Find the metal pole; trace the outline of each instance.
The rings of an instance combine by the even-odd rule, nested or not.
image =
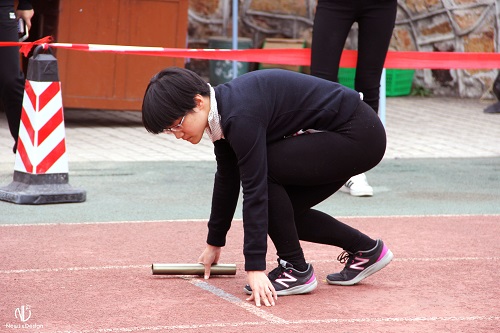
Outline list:
[[[204,275],[205,269],[202,264],[170,264],[152,263],[152,274],[155,275]],[[210,273],[212,275],[236,275],[236,264],[216,264],[211,266]]]
[[[384,127],[386,127],[386,69],[384,68],[382,72],[380,83],[379,102],[379,116]]]
[[[238,15],[239,11],[238,6],[238,0],[233,0],[232,24],[233,27],[232,32],[232,49],[234,50],[238,49]],[[233,59],[232,65],[233,75],[233,79],[237,77],[238,76],[237,65],[237,61]]]

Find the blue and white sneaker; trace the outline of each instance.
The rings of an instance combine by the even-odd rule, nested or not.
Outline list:
[[[292,295],[309,293],[317,287],[317,282],[312,265],[308,264],[307,270],[303,272],[298,271],[292,267],[293,265],[284,260],[278,258],[278,267],[268,273],[268,277],[275,289],[278,296]],[[250,286],[246,285],[244,288],[245,293],[249,295],[253,294]]]
[[[387,246],[381,240],[377,240],[377,244],[373,249],[366,251],[360,251],[353,253],[345,251],[340,254],[337,259],[341,264],[345,263],[344,269],[338,273],[329,274],[327,277],[327,283],[334,285],[342,285],[344,286],[353,285],[357,283],[380,270],[389,264],[393,257],[393,254]]]

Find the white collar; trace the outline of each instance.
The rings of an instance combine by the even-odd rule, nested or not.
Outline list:
[[[215,96],[215,91],[213,87],[208,83],[210,90],[210,111],[208,117],[208,127],[204,130],[210,138],[212,142],[219,140],[224,138],[220,121],[221,121],[220,116],[218,112],[217,106],[217,102]]]

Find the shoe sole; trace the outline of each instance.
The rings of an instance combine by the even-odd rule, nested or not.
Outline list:
[[[392,261],[393,257],[393,253],[388,249],[386,253],[382,259],[376,263],[371,266],[367,268],[359,274],[353,279],[348,281],[332,281],[327,278],[327,282],[332,285],[337,285],[348,286],[353,285],[358,283],[364,279],[377,272],[385,267]]]
[[[283,290],[277,291],[277,295],[280,296],[294,295],[310,293],[311,292],[317,287],[317,281],[315,277],[314,281],[306,285],[302,285],[290,288]],[[244,292],[248,295],[252,295],[252,291],[250,291],[245,288],[244,287]]]
[[[342,192],[350,194],[351,196],[360,197],[369,197],[373,196],[373,190],[357,191],[351,190],[350,188],[343,186],[342,186],[340,190]]]
[[[373,196],[373,191],[350,191],[350,195],[352,196],[359,197],[369,197]]]

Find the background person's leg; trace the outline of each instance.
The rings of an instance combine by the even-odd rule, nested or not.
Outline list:
[[[397,12],[397,0],[380,1],[368,0],[363,0],[364,5],[358,5],[361,7],[358,22],[359,29],[358,34],[358,58],[355,81],[355,90],[363,93],[365,102],[378,113],[380,92],[380,81],[383,68],[393,31]]]
[[[24,89],[24,75],[21,71],[20,66],[20,58],[19,47],[0,47],[0,107],[6,114],[11,134],[14,139],[16,145],[18,136],[21,114]],[[15,19],[11,18],[14,11],[13,7],[0,7],[0,41],[18,41],[17,24]]]
[[[311,49],[311,74],[314,76],[329,80],[329,81],[338,82],[338,74],[340,58],[345,44],[346,39],[354,22],[355,11],[351,0],[345,1],[327,1],[319,0],[316,10],[313,27],[313,33]]]

